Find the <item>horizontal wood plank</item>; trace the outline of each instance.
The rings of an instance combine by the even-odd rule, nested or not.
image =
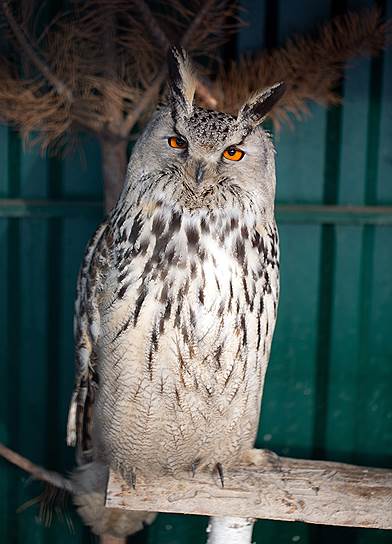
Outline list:
[[[182,478],[166,476],[148,480],[138,477],[136,489],[132,489],[122,478],[112,472],[108,481],[106,507],[123,509],[220,516],[230,516],[303,522],[321,524],[392,529],[392,470],[369,468],[333,462],[283,458],[261,450],[246,452],[240,465],[225,472],[225,485],[223,489],[217,474],[196,473],[195,477],[184,474]]]

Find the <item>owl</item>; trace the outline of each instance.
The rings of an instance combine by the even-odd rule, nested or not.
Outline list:
[[[108,532],[118,537],[136,531],[154,515],[102,509],[108,468],[118,472],[134,487],[139,477],[169,474],[178,476],[205,470],[217,474],[223,486],[225,469],[238,460],[242,452],[253,446],[257,431],[263,386],[277,313],[279,286],[279,258],[278,235],[274,218],[275,173],[273,144],[267,132],[259,126],[285,90],[281,82],[251,97],[235,116],[204,109],[194,104],[195,78],[186,53],[173,49],[169,58],[170,92],[168,103],[155,113],[134,147],[122,193],[114,209],[96,232],[87,249],[79,277],[75,319],[76,359],[76,382],[69,413],[68,444],[76,445],[79,468],[75,472],[76,501],[85,520],[96,533]]]

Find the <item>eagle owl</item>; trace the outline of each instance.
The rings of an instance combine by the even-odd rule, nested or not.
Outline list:
[[[275,173],[273,143],[260,124],[284,91],[284,85],[280,83],[250,98],[235,116],[199,108],[194,102],[195,80],[185,52],[173,50],[169,59],[170,93],[168,104],[157,111],[136,143],[130,160],[125,185],[116,206],[96,232],[88,246],[79,276],[75,323],[76,351],[76,382],[68,421],[68,443],[77,447],[80,468],[74,473],[75,484],[80,491],[76,498],[81,514],[96,533],[109,532],[118,536],[132,532],[151,519],[151,514],[103,511],[103,497],[108,467],[117,471],[135,487],[138,476],[171,473],[175,475],[203,470],[217,471],[223,481],[225,467],[236,461],[242,451],[252,447],[256,436],[263,385],[277,312],[279,281],[278,235],[274,218]]]

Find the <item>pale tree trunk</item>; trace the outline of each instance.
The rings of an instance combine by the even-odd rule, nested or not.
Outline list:
[[[124,183],[127,163],[127,139],[118,139],[102,132],[100,139],[101,147],[105,202],[105,209],[108,213],[115,205]],[[117,52],[117,41],[118,23],[116,14],[112,13],[105,20],[102,29],[103,59],[104,64],[103,69],[108,85],[107,94],[109,98],[103,103],[109,120],[108,128],[115,134],[120,134],[123,116],[122,106],[110,99],[110,83],[116,80],[118,75],[116,70]]]
[[[102,535],[100,538],[100,544],[125,544],[127,539],[125,538],[118,538],[108,535]]]
[[[103,172],[104,189],[105,211],[108,212],[114,207],[124,184],[127,166],[127,141],[125,140],[115,141],[109,138],[102,137],[100,140],[102,168]]]
[[[211,517],[207,529],[208,537],[207,544],[251,544],[254,522],[254,520],[250,518],[226,517]]]

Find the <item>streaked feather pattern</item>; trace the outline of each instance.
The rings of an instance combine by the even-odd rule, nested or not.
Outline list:
[[[187,213],[158,202],[138,205],[124,214],[116,210],[110,222],[99,229],[89,249],[80,275],[76,330],[78,359],[77,434],[85,454],[90,449],[91,421],[88,417],[98,384],[96,414],[100,421],[99,439],[103,449],[121,471],[163,469],[189,469],[195,460],[210,465],[231,460],[240,450],[251,446],[257,429],[258,409],[276,315],[279,271],[277,231],[274,222],[261,222],[252,214],[241,215],[236,211]],[[117,417],[104,417],[108,408]],[[117,441],[121,444],[121,453],[114,448]],[[150,449],[150,440],[161,445]],[[147,428],[151,437],[146,440]]]
[[[114,514],[103,510],[104,483],[109,466],[119,472],[134,486],[137,478],[153,474],[191,472],[198,470],[218,470],[223,485],[224,468],[237,460],[242,451],[252,447],[257,433],[261,399],[276,317],[279,292],[279,247],[274,215],[275,172],[273,146],[267,133],[255,127],[282,92],[281,84],[252,98],[238,118],[194,106],[187,89],[187,64],[177,52],[171,67],[175,84],[172,99],[175,103],[158,111],[135,146],[129,165],[126,183],[117,205],[92,238],[79,274],[75,319],[76,359],[76,380],[68,424],[68,444],[77,445],[80,470],[74,476],[82,490],[78,503],[85,520],[97,533],[112,526],[112,535],[121,533]],[[223,158],[223,151],[230,145],[242,145],[244,160],[237,164]],[[179,150],[172,150],[167,142],[174,133],[188,143]],[[152,517],[142,513],[128,521],[133,526]],[[120,526],[130,529],[126,518]],[[269,105],[261,107],[266,96]]]

